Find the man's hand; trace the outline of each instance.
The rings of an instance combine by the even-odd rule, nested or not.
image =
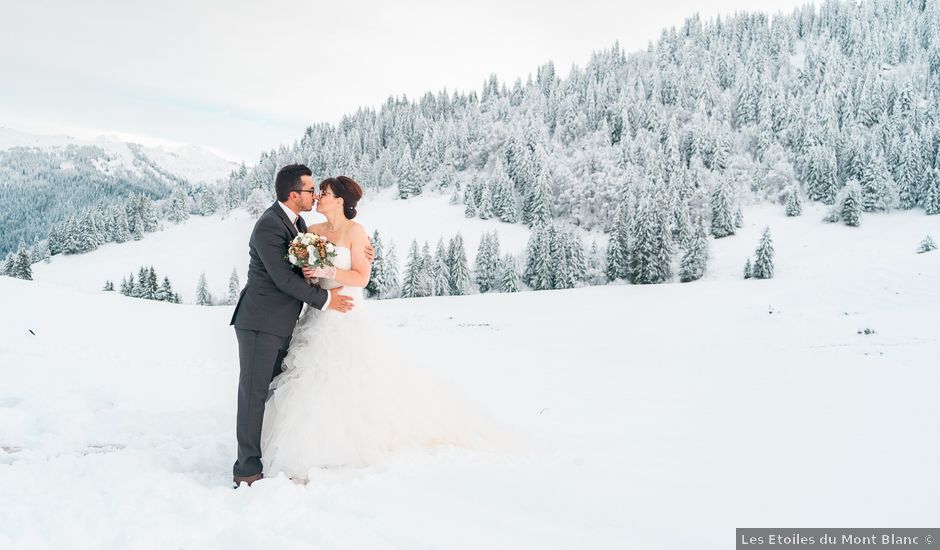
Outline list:
[[[374,249],[371,244],[371,240],[367,235],[367,243],[365,249],[365,255],[367,260],[370,264],[373,262],[375,255]]]
[[[353,307],[353,301],[352,297],[341,294],[338,292],[344,287],[339,287],[329,290],[330,296],[330,301],[328,309],[336,310],[342,313],[350,311]]]

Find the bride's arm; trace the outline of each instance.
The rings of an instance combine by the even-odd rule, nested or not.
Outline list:
[[[336,271],[335,280],[346,286],[357,287],[364,287],[368,284],[371,273],[371,264],[366,255],[366,248],[369,244],[368,236],[362,226],[357,224],[353,229],[353,233],[350,246],[351,260],[351,269],[347,270],[337,269]]]

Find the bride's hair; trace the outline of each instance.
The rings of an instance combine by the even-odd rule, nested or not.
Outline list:
[[[344,204],[344,214],[347,219],[354,219],[357,213],[356,206],[363,193],[359,184],[351,178],[344,176],[338,176],[325,179],[320,184],[319,188],[322,194],[327,188],[330,189],[334,196],[343,198]]]

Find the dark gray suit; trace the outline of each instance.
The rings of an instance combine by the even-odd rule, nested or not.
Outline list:
[[[276,201],[260,216],[253,229],[249,243],[250,260],[247,283],[240,296],[230,323],[234,325],[238,342],[240,366],[236,433],[238,444],[238,457],[233,468],[234,476],[252,476],[261,472],[261,427],[270,381],[281,371],[281,363],[304,303],[320,309],[328,299],[328,291],[308,284],[299,269],[292,267],[285,258],[288,245],[299,231]],[[305,231],[306,227],[302,219],[298,219],[299,228]]]

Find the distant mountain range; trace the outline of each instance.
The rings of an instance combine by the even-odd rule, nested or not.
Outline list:
[[[48,235],[51,226],[61,223],[70,215],[79,216],[88,211],[118,204],[135,195],[143,195],[153,200],[167,199],[176,189],[193,196],[200,188],[214,188],[238,165],[199,146],[146,146],[110,137],[83,139],[66,136],[41,136],[0,127],[0,257],[21,244],[29,246]]]
[[[13,129],[0,127],[0,150],[6,150],[16,147],[25,147],[52,150],[69,146],[92,146],[97,147],[119,159],[127,166],[133,169],[135,159],[144,156],[164,170],[193,184],[210,183],[223,179],[238,166],[236,162],[223,157],[202,146],[186,144],[176,145],[141,145],[112,136],[100,136],[89,140],[65,135],[42,135],[23,132]]]

